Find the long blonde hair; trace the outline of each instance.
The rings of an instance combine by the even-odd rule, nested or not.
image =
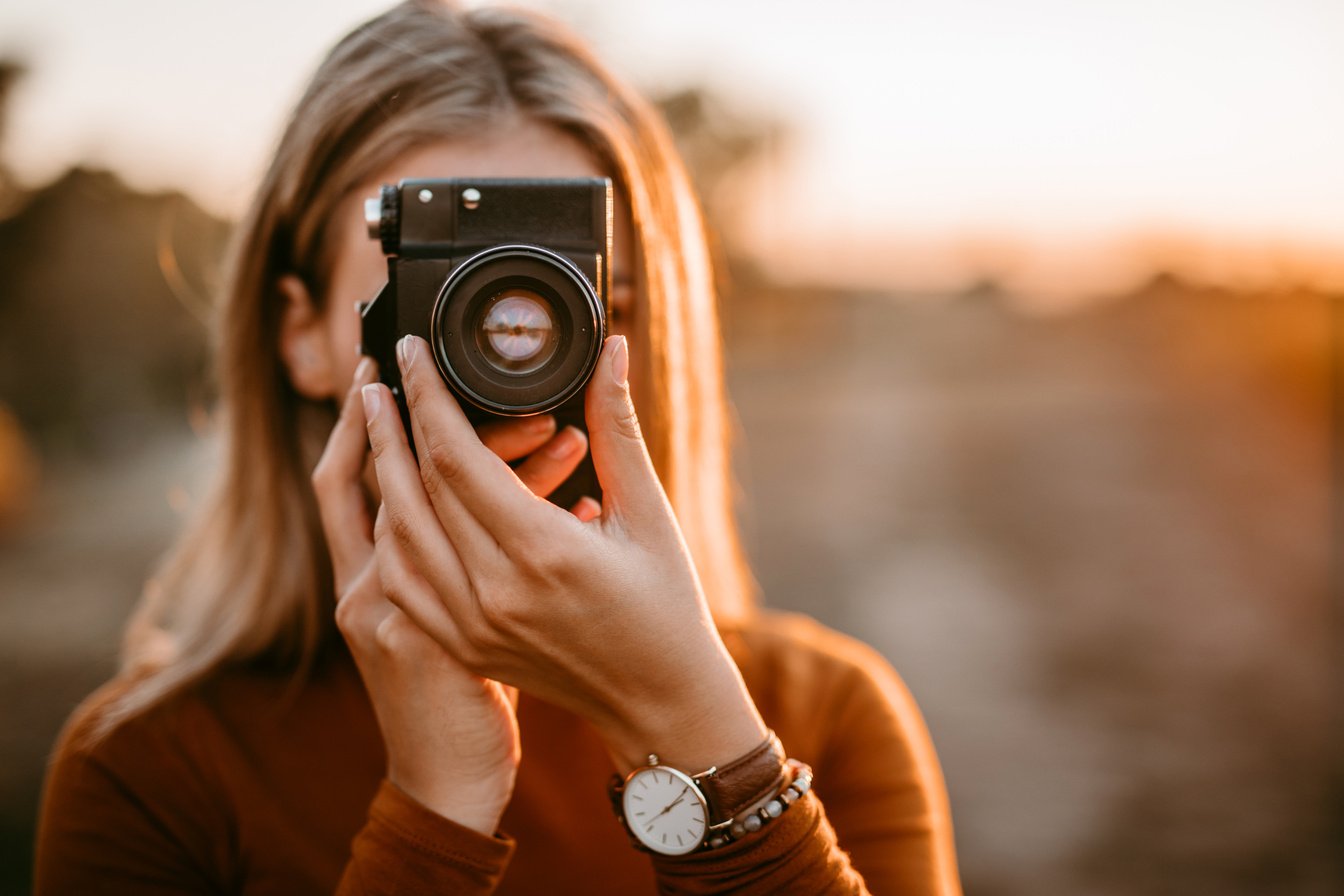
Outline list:
[[[330,563],[308,478],[334,421],[333,406],[304,399],[292,387],[278,355],[281,302],[276,283],[286,271],[300,274],[321,303],[328,264],[324,227],[344,197],[410,147],[478,130],[503,115],[522,114],[580,136],[610,169],[632,208],[637,263],[651,348],[640,364],[642,414],[651,454],[683,528],[718,623],[740,620],[754,604],[754,588],[743,557],[733,516],[724,389],[712,272],[700,212],[666,127],[650,105],[608,73],[568,30],[534,13],[498,8],[467,10],[431,0],[409,0],[353,30],[325,58],[290,118],[268,171],[236,235],[216,336],[222,460],[214,485],[152,579],[126,633],[122,668],[133,684],[108,714],[107,725],[148,708],[229,664],[262,661],[287,670],[303,669],[334,636]]]

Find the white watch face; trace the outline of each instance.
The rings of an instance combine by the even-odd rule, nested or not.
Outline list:
[[[704,798],[690,777],[676,770],[658,766],[640,770],[632,776],[625,786],[622,799],[627,827],[649,848],[662,854],[679,855],[691,852],[700,846],[708,829],[708,814]]]

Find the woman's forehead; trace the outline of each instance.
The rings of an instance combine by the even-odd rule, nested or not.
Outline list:
[[[447,138],[411,148],[379,170],[341,204],[342,228],[347,248],[368,242],[362,215],[363,200],[377,195],[380,185],[414,178],[500,177],[559,178],[592,177],[615,177],[580,138],[555,126],[525,118],[509,118],[472,136]],[[629,282],[633,276],[630,210],[618,185],[615,192],[612,275],[617,282]]]
[[[395,174],[401,177],[595,177],[608,175],[595,155],[577,136],[556,127],[525,118],[510,118],[483,128],[474,135],[449,138],[417,146],[398,157],[381,174],[385,176]]]

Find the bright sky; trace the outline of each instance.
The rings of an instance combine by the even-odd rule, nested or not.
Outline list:
[[[764,256],[782,257],[802,245],[856,245],[855,264],[881,244],[959,246],[962,254],[993,254],[1002,239],[1062,247],[1136,240],[1138,234],[1189,234],[1230,244],[1302,246],[1318,255],[1344,256],[1344,2],[1337,0],[833,0],[823,3],[788,0],[543,0],[525,4],[556,11],[584,31],[616,71],[649,90],[705,81],[743,109],[762,108],[793,123],[797,136],[761,177],[751,237]],[[25,56],[32,67],[16,98],[3,149],[22,178],[39,182],[80,159],[112,166],[138,187],[184,187],[216,210],[236,214],[266,159],[285,112],[323,51],[347,28],[386,5],[376,0],[116,0],[0,0],[0,50]]]

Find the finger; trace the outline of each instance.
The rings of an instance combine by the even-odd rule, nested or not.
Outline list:
[[[519,697],[519,691],[517,687],[502,684],[498,682],[493,682],[502,692],[505,698],[516,713],[518,707]]]
[[[322,524],[333,566],[333,573],[338,597],[372,553],[372,528],[361,478],[368,442],[364,427],[360,389],[377,378],[376,363],[365,357],[358,366],[324,450],[312,473],[312,482]]]
[[[419,470],[411,454],[399,413],[388,388],[380,383],[365,386],[362,391],[368,436],[383,503],[379,513],[381,524],[375,526],[375,543],[384,531],[401,544],[416,566],[442,588],[450,592],[461,593],[466,583],[466,576],[457,552],[444,531],[424,489]]]
[[[477,435],[483,444],[504,461],[514,461],[527,456],[538,450],[549,441],[556,432],[556,421],[553,415],[538,415],[529,417],[488,422],[476,427]]]
[[[442,588],[431,586],[424,576],[411,560],[405,545],[397,538],[391,536],[387,504],[380,506],[375,543],[376,565],[383,595],[390,605],[405,614],[416,625],[442,646],[457,653],[463,649],[463,640],[450,607],[456,602],[451,598],[463,592],[444,594]]]
[[[465,557],[496,544],[505,547],[527,533],[534,531],[542,515],[559,509],[538,500],[506,464],[483,445],[439,375],[426,341],[409,335],[398,343],[398,357],[426,487],[447,533]]]
[[[493,536],[487,532],[465,506],[450,484],[451,477],[443,474],[455,459],[442,448],[427,443],[420,416],[413,409],[408,415],[417,455],[422,486],[441,525],[460,557],[466,558],[465,566],[469,569],[484,558],[497,554],[500,548]],[[411,368],[405,362],[405,350],[408,344],[418,344],[410,337],[406,337],[398,344],[397,357],[402,373],[408,408],[412,407],[409,382]],[[437,384],[441,385],[436,370],[430,372]],[[455,400],[450,397],[453,409],[460,409]],[[487,449],[481,455],[487,456],[491,449]],[[423,342],[419,342],[420,347],[429,348]],[[475,446],[478,451],[484,443]],[[416,371],[418,378],[422,372]]]
[[[343,594],[336,608],[336,624],[357,659],[366,650],[377,627],[393,607],[385,596],[376,563],[371,562],[365,564]]]
[[[586,391],[585,411],[594,466],[603,491],[602,511],[604,519],[662,519],[667,515],[667,500],[646,448],[628,388],[628,349],[624,336],[613,336],[607,340]]]
[[[602,512],[602,505],[594,499],[588,496],[583,496],[575,503],[571,509],[571,513],[582,522],[586,523],[599,517]]]
[[[547,497],[572,474],[584,457],[587,447],[587,437],[582,431],[570,425],[558,433],[543,447],[514,468],[514,473],[533,494],[542,498]]]

